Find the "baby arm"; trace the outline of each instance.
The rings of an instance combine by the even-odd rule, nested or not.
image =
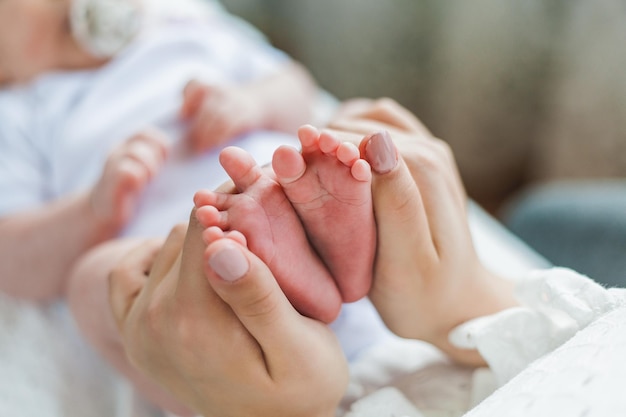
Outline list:
[[[282,131],[291,134],[301,125],[309,121],[312,113],[317,86],[307,70],[297,63],[291,62],[276,73],[256,81],[240,85],[210,85],[195,81],[191,81],[184,90],[184,102],[181,112],[183,118],[193,120],[188,137],[194,150],[201,152],[222,144],[241,134],[257,129]]]
[[[166,146],[162,137],[151,131],[134,136],[113,151],[107,161],[100,179],[94,187],[88,191],[61,198],[37,208],[0,219],[0,290],[12,296],[40,301],[50,300],[63,295],[68,273],[74,261],[89,248],[116,235],[131,217],[137,197],[162,164],[166,153]]]

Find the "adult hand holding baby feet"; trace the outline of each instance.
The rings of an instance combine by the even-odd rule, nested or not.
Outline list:
[[[369,295],[387,326],[399,336],[423,340],[433,343],[458,361],[477,365],[483,361],[476,352],[456,349],[448,341],[448,333],[453,327],[473,318],[497,312],[516,304],[512,294],[512,284],[496,276],[486,269],[477,256],[469,229],[466,208],[467,199],[450,150],[444,142],[433,137],[419,127],[419,121],[406,120],[407,111],[387,99],[382,103],[374,102],[361,113],[353,113],[334,124],[340,139],[351,140],[365,128],[379,132],[365,136],[360,145],[361,153],[370,163],[373,169],[372,190],[378,235],[378,242],[373,284]],[[396,135],[402,146],[395,147]]]
[[[348,367],[338,341],[328,326],[299,314],[289,302],[266,264],[241,244],[241,234],[220,232],[217,228],[203,229],[193,213],[185,234],[185,228],[175,228],[162,247],[155,253],[154,246],[140,245],[123,259],[110,276],[111,305],[124,345],[126,356],[140,369],[199,415],[217,417],[332,417],[348,383]],[[214,231],[203,239],[202,232]]]
[[[250,250],[258,256],[270,269],[288,298],[301,314],[326,322],[332,322],[338,314],[341,306],[341,297],[333,280],[322,261],[308,243],[306,234],[301,223],[280,186],[271,176],[260,167],[248,153],[236,147],[229,147],[224,149],[220,155],[220,162],[233,181],[239,193],[233,194],[202,190],[195,194],[194,201],[197,208],[196,215],[201,224],[207,228],[207,237],[212,236],[216,228],[226,232],[236,231],[241,233]]]
[[[221,162],[241,194],[226,194],[204,191],[196,194],[197,217],[207,227],[217,227],[221,230],[241,232],[252,251],[267,263],[290,300],[301,313],[326,322],[335,318],[342,301],[355,301],[365,296],[370,288],[373,259],[375,248],[375,231],[370,188],[371,172],[368,164],[360,158],[358,149],[349,143],[342,144],[331,135],[322,135],[311,126],[304,126],[298,131],[303,153],[289,147],[280,147],[275,153],[272,164],[278,181],[265,172],[244,152],[236,148],[226,148],[221,155]]]

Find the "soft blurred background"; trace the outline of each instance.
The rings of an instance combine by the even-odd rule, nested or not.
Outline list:
[[[626,2],[619,0],[526,0],[522,1],[476,0],[470,2],[462,0],[221,0],[227,9],[246,18],[266,33],[274,44],[306,64],[324,87],[339,98],[390,96],[419,115],[436,135],[448,141],[454,149],[469,193],[493,212],[513,192],[532,181],[577,177],[622,176],[626,171]]]
[[[435,134],[451,144],[470,196],[556,264],[567,265],[594,276],[620,275],[618,282],[626,285],[626,186],[619,183],[604,187],[604,179],[622,179],[626,173],[626,0],[521,0],[392,0],[222,0],[228,10],[247,19],[263,31],[275,45],[307,65],[322,86],[340,99],[358,96],[394,98],[417,114]],[[533,186],[547,183],[556,187],[536,191]],[[562,181],[566,179],[569,192],[558,192]],[[585,180],[585,188],[580,186],[571,180]],[[600,190],[591,182],[601,178]]]

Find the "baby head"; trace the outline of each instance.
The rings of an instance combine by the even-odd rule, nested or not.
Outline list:
[[[121,18],[131,14],[135,9],[130,6],[135,0],[0,0],[0,85],[26,82],[47,71],[81,69],[96,67],[106,62],[107,58],[128,42],[133,33],[128,30],[130,18],[125,21]],[[95,44],[90,37],[92,28],[97,28],[97,38]],[[112,21],[122,22],[123,26],[110,25]],[[102,29],[103,26],[116,31]],[[122,26],[126,29],[121,31]]]
[[[17,83],[26,81],[43,72],[58,67],[62,61],[74,55],[78,55],[78,48],[71,34],[68,16],[70,0],[0,0],[0,80],[5,83]]]

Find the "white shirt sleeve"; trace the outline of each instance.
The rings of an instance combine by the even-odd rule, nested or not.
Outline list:
[[[373,415],[367,411],[376,409],[378,414],[419,417],[423,414],[460,415],[466,417],[517,416],[550,417],[563,415],[597,417],[626,416],[626,398],[623,394],[626,377],[626,289],[607,289],[588,278],[566,268],[552,268],[531,273],[517,283],[516,294],[521,306],[463,323],[450,333],[450,342],[461,348],[477,349],[489,365],[491,371],[481,368],[467,374],[467,369],[426,360],[421,367],[412,368],[410,359],[426,355],[416,349],[405,351],[411,355],[404,359],[398,346],[387,344],[376,347],[378,355],[385,349],[384,361],[371,360],[366,364],[375,378],[363,373],[363,368],[353,368],[358,379],[351,392],[359,394],[346,417],[367,417]],[[386,389],[368,393],[380,385],[390,385],[401,392],[390,392]],[[368,377],[378,383],[373,388],[368,386]],[[388,366],[398,358],[403,360],[397,365]],[[493,376],[500,387],[494,385]],[[410,404],[420,409],[411,409]]]
[[[594,322],[611,312],[626,307],[626,289],[608,289],[586,277],[566,268],[554,268],[535,271],[516,284],[516,297],[520,303],[519,307],[508,309],[490,316],[481,317],[460,325],[450,333],[450,340],[453,345],[462,348],[477,349],[489,365],[499,384],[503,385],[539,358],[553,351]]]
[[[36,126],[29,110],[28,97],[23,91],[0,91],[0,217],[31,207],[45,200],[46,192],[44,179],[46,174],[45,157],[38,149],[35,138]]]

